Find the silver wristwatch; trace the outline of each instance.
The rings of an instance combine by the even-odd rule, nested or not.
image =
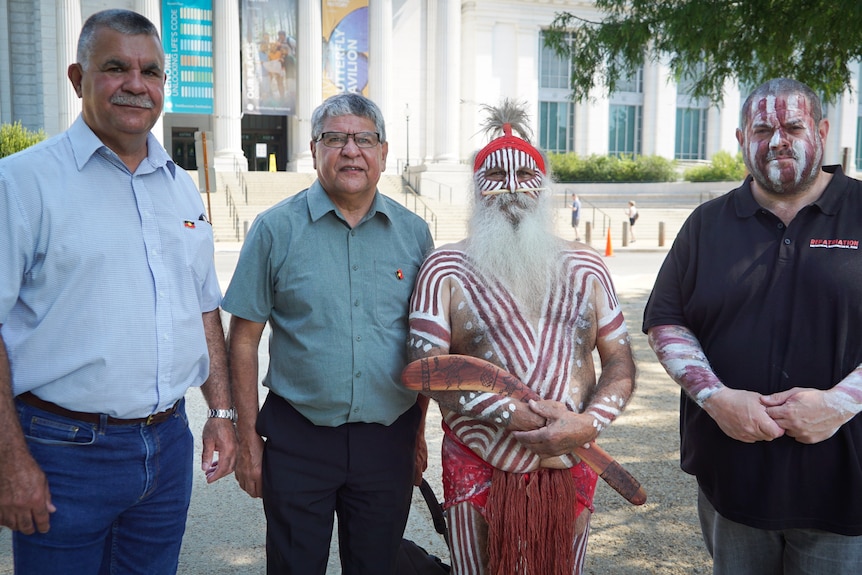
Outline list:
[[[236,409],[232,407],[233,408],[227,409],[208,409],[208,418],[219,418],[228,419],[235,423],[237,419]]]

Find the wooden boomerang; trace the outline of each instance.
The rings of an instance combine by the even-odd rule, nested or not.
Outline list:
[[[541,399],[534,391],[527,387],[517,378],[496,365],[481,359],[469,356],[452,354],[435,356],[414,361],[407,365],[401,375],[402,383],[408,388],[419,392],[430,391],[470,391],[487,392],[523,401]],[[574,453],[589,466],[611,487],[632,504],[640,505],[646,502],[646,493],[635,477],[593,441],[586,447],[576,447]]]

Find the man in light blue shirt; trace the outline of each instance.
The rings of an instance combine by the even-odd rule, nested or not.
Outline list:
[[[338,513],[340,557],[344,574],[394,575],[396,555],[409,511],[413,483],[418,484],[427,459],[421,427],[427,402],[400,386],[400,373],[406,363],[407,309],[418,269],[434,242],[425,222],[376,190],[388,151],[382,114],[374,103],[360,95],[347,93],[331,97],[313,113],[311,149],[319,179],[309,188],[260,214],[250,230],[222,306],[232,316],[229,337],[232,394],[236,403],[239,446],[236,474],[242,488],[254,497],[262,497],[267,518],[267,562],[269,574],[325,574],[334,513]],[[271,325],[270,362],[264,383],[271,391],[258,414],[258,346],[266,322]]]
[[[77,63],[69,66],[68,76],[83,103],[83,113],[66,132],[0,162],[0,413],[3,426],[0,451],[0,523],[13,529],[15,571],[29,575],[110,572],[137,573],[175,573],[191,491],[193,445],[182,398],[189,387],[200,386],[216,417],[204,426],[203,469],[211,482],[232,472],[235,448],[223,331],[219,314],[220,294],[213,262],[213,237],[199,194],[188,175],[176,167],[150,131],[161,111],[165,78],[163,53],[156,28],[145,17],[125,10],[109,10],[92,15],[81,31]]]

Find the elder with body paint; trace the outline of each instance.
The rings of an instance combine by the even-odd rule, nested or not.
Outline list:
[[[586,550],[596,474],[571,453],[574,447],[588,444],[621,413],[633,391],[635,371],[628,333],[609,273],[598,253],[583,243],[564,240],[554,234],[554,207],[544,155],[529,143],[525,114],[520,106],[506,100],[499,108],[485,107],[490,116],[485,129],[495,138],[475,156],[473,206],[467,239],[437,249],[423,264],[411,302],[409,359],[414,360],[447,354],[462,354],[484,359],[506,370],[543,398],[528,403],[488,392],[426,391],[440,405],[445,435],[442,448],[444,505],[447,509],[454,574],[518,573],[525,574],[581,573]],[[593,351],[597,349],[602,371],[597,380]]]
[[[819,97],[805,85],[790,79],[773,79],[756,88],[743,104],[737,136],[749,175],[740,187],[695,209],[682,228],[659,273],[645,311],[643,327],[660,362],[681,388],[681,467],[696,476],[698,509],[706,548],[713,557],[714,574],[856,574],[862,562],[862,420],[856,416],[862,406],[862,253],[858,250],[862,231],[862,183],[845,175],[840,166],[822,166],[829,122],[823,117]]]

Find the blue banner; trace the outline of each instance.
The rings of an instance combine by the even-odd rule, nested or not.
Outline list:
[[[213,114],[213,24],[212,0],[163,0],[162,15],[162,40],[165,53],[167,78],[165,90],[164,112],[172,113]]]

